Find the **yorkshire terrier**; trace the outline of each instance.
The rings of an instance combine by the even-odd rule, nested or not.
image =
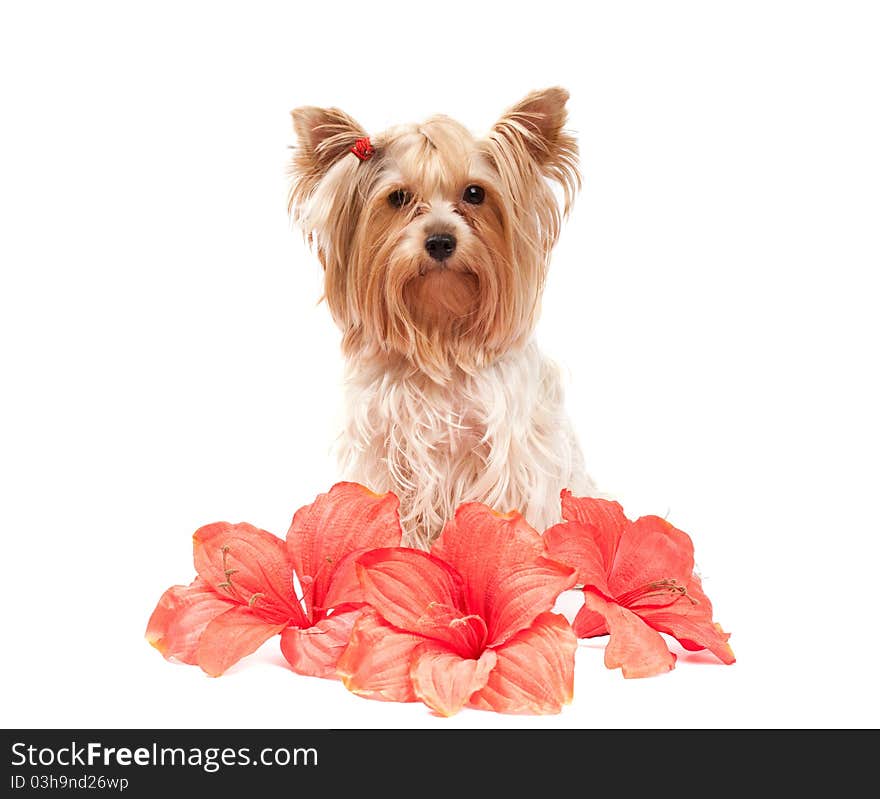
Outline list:
[[[568,92],[558,87],[533,92],[505,113],[482,139],[448,116],[436,115],[422,123],[397,126],[370,137],[353,118],[335,108],[301,107],[291,111],[296,139],[290,171],[289,213],[314,247],[324,270],[324,299],[342,334],[341,348],[346,362],[346,420],[338,451],[343,479],[356,481],[378,492],[392,491],[399,497],[401,521],[408,545],[427,549],[461,502],[480,501],[500,511],[518,510],[539,532],[560,520],[560,490],[567,488],[580,497],[596,493],[567,413],[558,368],[539,349],[533,337],[551,253],[580,182],[576,139],[565,129]]]

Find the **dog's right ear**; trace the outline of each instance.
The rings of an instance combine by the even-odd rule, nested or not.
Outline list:
[[[355,148],[358,139],[365,139],[366,133],[356,121],[339,109],[304,106],[290,111],[297,140],[288,169],[289,182],[288,211],[291,219],[302,231],[309,243],[314,245],[325,273],[324,297],[330,306],[331,314],[344,331],[351,325],[346,284],[349,255],[354,228],[360,208],[358,179],[371,171],[363,168],[362,161],[373,154],[368,141]]]
[[[318,177],[324,173],[337,161],[346,154],[359,138],[367,135],[357,122],[339,109],[304,106],[291,111],[293,125],[298,141],[294,158],[296,171],[301,175],[308,175]]]

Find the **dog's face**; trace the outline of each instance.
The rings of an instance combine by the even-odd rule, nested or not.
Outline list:
[[[449,117],[435,116],[420,124],[397,126],[371,138],[372,154],[363,159],[351,151],[357,140],[367,135],[350,117],[335,109],[304,107],[291,112],[298,141],[292,164],[290,213],[315,245],[325,271],[325,297],[335,320],[343,332],[343,349],[350,358],[385,354],[409,363],[440,383],[450,379],[456,369],[477,369],[524,341],[536,322],[549,256],[578,183],[576,143],[564,130],[566,91],[557,88],[533,93],[503,115],[485,138],[479,139]],[[563,190],[562,209],[548,179],[557,182]]]

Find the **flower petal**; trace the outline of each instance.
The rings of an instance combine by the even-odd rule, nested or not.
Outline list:
[[[601,553],[606,573],[610,570],[621,536],[630,523],[618,502],[589,497],[574,497],[569,490],[563,490],[561,494],[562,514],[564,521],[576,521],[595,528],[594,538]]]
[[[676,657],[669,649],[661,635],[633,612],[586,588],[584,592],[586,610],[602,615],[605,619],[610,635],[605,651],[605,664],[608,669],[621,668],[624,678],[636,678],[652,676],[670,671],[674,668]],[[575,619],[575,631],[579,630],[579,619]]]
[[[337,663],[337,672],[345,687],[350,691],[364,697],[384,701],[412,702],[417,700],[412,685],[410,672],[414,651],[425,641],[421,637],[401,631],[387,624],[373,610],[365,610],[356,622],[352,630],[350,641]]]
[[[609,634],[605,616],[589,608],[583,604],[576,615],[572,625],[574,631],[578,638],[590,638],[602,636]]]
[[[313,612],[313,618],[334,609],[347,608],[364,604],[363,591],[357,576],[357,559],[369,549],[359,549],[349,553],[341,558],[326,587],[326,593],[321,602],[317,603]],[[306,598],[312,597],[312,592],[306,592]]]
[[[471,697],[469,706],[513,714],[556,714],[572,699],[575,657],[577,639],[564,616],[553,613],[541,613],[530,627],[521,631],[496,650],[497,662],[488,679],[486,686]]]
[[[574,569],[546,558],[543,540],[518,512],[499,514],[481,503],[467,503],[460,506],[432,547],[431,552],[448,563],[461,574],[465,585],[466,610],[483,618],[487,624],[489,645],[496,647],[530,624],[541,613],[551,609],[562,592],[574,585],[577,576]]]
[[[687,586],[687,592],[673,604],[663,607],[638,610],[640,616],[654,629],[672,636],[688,650],[698,650],[707,649],[722,662],[728,665],[734,663],[736,658],[728,642],[730,635],[712,620],[713,611],[711,603],[702,588],[699,578],[694,574]]]
[[[217,677],[241,659],[257,650],[266,641],[286,628],[286,622],[278,624],[268,623],[248,607],[234,606],[211,621],[205,629],[201,637],[197,654],[198,665],[208,674]]]
[[[305,589],[305,601],[309,614],[314,606],[325,610],[343,603],[362,601],[353,560],[345,556],[358,551],[400,545],[402,534],[398,512],[398,499],[393,493],[375,494],[357,482],[339,482],[326,493],[319,495],[314,502],[297,510],[287,534],[286,547],[293,566],[301,580],[306,576],[313,578],[312,586]],[[347,568],[336,573],[343,562],[347,562]],[[331,596],[328,600],[331,584],[337,582]]]
[[[198,577],[188,586],[172,586],[162,595],[148,622],[145,635],[149,643],[157,649],[166,659],[195,665],[199,640],[205,628],[212,620],[232,607],[231,601],[218,596],[205,581]]]
[[[334,614],[321,620],[314,625],[306,628],[287,627],[281,634],[281,649],[282,653],[295,672],[303,675],[337,679],[337,662],[348,644],[354,624],[361,614],[359,609]]]
[[[622,535],[608,580],[609,591],[616,597],[660,579],[675,579],[683,585],[689,580],[694,568],[693,543],[688,535],[660,517],[654,516],[644,516],[629,525]],[[638,605],[624,602],[626,606],[636,610]],[[657,598],[649,597],[647,602],[654,602]]]
[[[578,522],[565,522],[547,529],[543,536],[548,557],[575,568],[577,572],[576,584],[582,585],[594,585],[604,592],[609,593],[607,578],[608,574],[602,552],[599,545],[601,541],[601,533],[595,525]]]
[[[358,573],[365,600],[389,623],[408,632],[424,634],[425,616],[436,606],[455,609],[461,608],[463,603],[461,578],[448,564],[428,553],[411,548],[385,548],[368,551],[358,558]]]
[[[473,614],[464,614],[456,608],[435,603],[430,605],[417,623],[417,628],[412,631],[444,644],[460,656],[466,658],[476,658],[483,652],[487,639],[487,628],[483,618]]]
[[[458,712],[468,701],[473,694],[484,687],[497,660],[494,650],[485,650],[478,659],[463,658],[432,642],[426,642],[415,650],[411,674],[412,683],[416,696],[434,711],[443,716],[450,716]]]
[[[246,523],[232,524],[222,522],[207,525],[197,530],[193,537],[195,566],[200,576],[210,584],[218,594],[238,604],[251,605],[254,612],[270,622],[280,623],[292,618],[299,626],[306,626],[307,622],[293,588],[292,569],[285,550],[284,541],[270,533]]]

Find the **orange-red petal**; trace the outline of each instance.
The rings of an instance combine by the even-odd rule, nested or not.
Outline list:
[[[364,601],[363,592],[357,576],[357,559],[369,549],[359,549],[351,552],[341,558],[326,587],[326,592],[320,603],[316,603],[312,617],[319,616],[331,610],[362,605]],[[307,596],[312,596],[311,592],[307,592]]]
[[[608,574],[599,544],[601,537],[600,531],[592,524],[573,521],[558,524],[546,530],[543,536],[548,556],[552,559],[574,567],[577,571],[576,584],[581,585],[592,585],[607,593],[609,592],[607,581]]]
[[[379,548],[362,554],[358,559],[358,573],[365,600],[389,623],[406,631],[423,635],[426,621],[431,625],[431,618],[425,619],[433,607],[460,609],[463,603],[461,578],[448,564],[428,553],[413,548]]]
[[[450,716],[458,712],[468,701],[473,694],[484,687],[497,660],[496,652],[487,649],[477,659],[463,658],[433,642],[426,642],[414,651],[411,678],[416,697],[440,715]]]
[[[232,607],[231,602],[218,596],[205,581],[198,577],[188,586],[179,585],[169,588],[161,597],[148,622],[145,635],[149,643],[157,649],[166,659],[195,665],[200,638],[205,628],[212,620]]]
[[[270,533],[246,523],[232,524],[222,522],[207,525],[197,530],[193,537],[195,566],[199,574],[220,595],[240,604],[247,605],[266,621],[278,623],[291,619],[300,626],[307,626],[307,621],[294,591],[291,565],[286,553],[284,541]]]
[[[307,575],[314,581],[305,590],[305,602],[310,615],[313,607],[326,610],[344,603],[362,601],[353,561],[345,556],[358,551],[382,547],[392,547],[400,544],[402,533],[398,512],[399,501],[393,493],[377,495],[358,483],[340,481],[326,493],[319,495],[314,502],[297,510],[287,534],[286,547],[293,566],[300,579]],[[347,562],[347,569],[338,569],[343,562]]]
[[[694,574],[687,584],[687,593],[670,606],[640,610],[639,615],[654,629],[672,636],[688,650],[698,650],[707,649],[723,663],[728,665],[734,663],[736,659],[732,649],[728,643],[729,635],[713,619],[712,605],[702,588],[699,578]]]
[[[605,616],[591,609],[583,604],[576,615],[572,625],[574,631],[578,638],[590,638],[608,635],[608,629]]]
[[[418,621],[417,628],[411,631],[435,640],[465,658],[476,658],[483,652],[487,639],[487,628],[483,618],[473,614],[465,614],[451,606],[432,603]]]
[[[345,612],[336,613],[307,628],[288,627],[281,633],[281,651],[293,670],[301,675],[337,679],[337,665],[339,658],[349,642],[352,629],[361,612],[360,610],[352,610]]]
[[[573,694],[574,669],[577,640],[567,620],[561,615],[553,613],[541,613],[530,627],[519,632],[502,646],[496,649],[497,663],[490,673],[485,687],[472,696],[469,704],[474,707],[510,714],[551,714],[560,712],[563,706],[571,701]]]
[[[385,622],[373,611],[368,609],[364,611],[353,627],[349,643],[338,660],[337,667],[338,675],[348,690],[363,697],[384,701],[412,702],[417,700],[412,684],[410,673],[414,651],[426,640],[418,636],[398,630]]]
[[[610,634],[605,650],[605,665],[610,669],[621,668],[624,678],[636,678],[652,676],[667,672],[674,668],[676,657],[670,651],[662,636],[636,614],[587,588],[584,592],[585,608],[604,617]],[[578,621],[576,617],[574,630],[578,631]]]
[[[562,592],[574,585],[577,576],[574,569],[546,558],[542,537],[516,512],[500,514],[479,503],[467,503],[460,506],[432,547],[431,552],[457,570],[464,580],[465,610],[484,619],[487,625],[489,645],[496,647],[530,625],[539,614],[551,609]]]
[[[673,578],[683,585],[689,580],[694,568],[693,543],[688,535],[660,517],[654,516],[644,516],[629,525],[621,537],[611,572],[608,578],[608,586],[612,595],[617,597],[657,580]],[[638,602],[631,605],[628,601],[625,605],[637,611]],[[647,598],[646,603],[654,602],[656,598]]]
[[[611,568],[621,536],[630,523],[619,502],[589,497],[574,497],[569,490],[563,490],[561,494],[562,516],[565,521],[575,521],[595,528],[594,534],[596,543],[599,549],[606,572]]]
[[[197,654],[198,665],[210,676],[219,676],[238,661],[257,650],[264,642],[284,629],[287,623],[274,624],[268,623],[249,608],[241,606],[234,606],[211,621],[206,627],[201,637]]]

